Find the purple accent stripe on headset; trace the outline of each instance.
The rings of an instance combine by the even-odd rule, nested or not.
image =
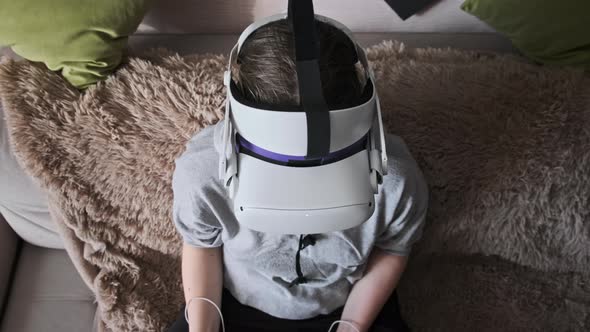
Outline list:
[[[282,163],[287,163],[291,161],[305,161],[310,159],[305,156],[295,156],[276,153],[259,147],[248,141],[237,133],[236,138],[238,153],[242,148],[255,154],[270,160]],[[366,147],[368,137],[368,133],[361,138],[361,139],[349,146],[316,159],[322,160],[321,164],[326,164],[347,158],[365,149]]]

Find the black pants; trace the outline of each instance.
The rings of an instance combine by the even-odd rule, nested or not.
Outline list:
[[[320,315],[313,318],[302,320],[289,320],[277,318],[251,307],[243,305],[236,300],[228,291],[224,289],[222,299],[222,312],[224,317],[226,332],[327,332],[332,322],[341,318],[343,308],[338,309],[327,315]],[[405,332],[409,331],[407,326],[403,321],[401,317],[396,293],[394,292],[384,306],[371,327],[370,332]],[[167,332],[188,332],[189,328],[184,316],[184,307],[176,321]],[[336,330],[335,326],[332,331]]]

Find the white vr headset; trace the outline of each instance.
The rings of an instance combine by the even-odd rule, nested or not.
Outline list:
[[[341,230],[357,226],[369,219],[375,208],[375,196],[387,170],[387,161],[383,125],[373,72],[370,68],[363,50],[354,40],[351,32],[341,23],[326,17],[313,14],[313,7],[300,9],[289,7],[289,14],[280,14],[261,19],[247,27],[232,50],[224,80],[227,90],[227,97],[223,133],[223,152],[220,158],[220,177],[232,199],[235,216],[241,224],[256,231],[285,234],[315,234]],[[232,77],[231,66],[237,59],[244,41],[258,28],[282,19],[289,19],[294,34],[297,69],[301,106],[295,109],[276,108],[264,109],[244,100]],[[319,49],[314,24],[309,23],[310,17],[343,30],[356,48],[357,58],[365,72],[366,82],[365,97],[360,105],[344,109],[328,109],[323,99],[319,77]]]

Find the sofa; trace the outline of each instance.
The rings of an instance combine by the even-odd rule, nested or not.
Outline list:
[[[63,245],[49,209],[44,192],[20,167],[12,150],[0,104],[0,332],[19,332],[96,331],[100,318],[91,289],[92,280],[82,280]],[[363,46],[369,46],[386,39],[400,40],[408,47],[449,47],[504,52],[515,52],[509,40],[493,31],[489,26],[458,9],[463,0],[443,0],[419,14],[402,22],[383,0],[325,0],[316,2],[316,12],[332,17],[349,26]],[[180,0],[172,2],[157,1],[137,31],[129,40],[130,54],[137,54],[152,47],[164,47],[182,54],[211,52],[216,53],[227,53],[245,26],[258,18],[285,10],[286,1],[262,0],[233,1],[227,0]],[[0,55],[16,57],[7,47],[0,47]]]

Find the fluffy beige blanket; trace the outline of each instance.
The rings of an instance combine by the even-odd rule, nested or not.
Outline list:
[[[385,43],[370,49],[368,54],[376,73],[387,129],[405,139],[427,177],[431,191],[431,202],[425,235],[417,247],[400,287],[403,314],[415,330],[481,331],[554,330],[590,330],[590,116],[590,76],[578,70],[537,67],[510,56],[431,49],[406,50],[398,43]],[[70,88],[59,76],[33,63],[6,61],[0,66],[0,95],[6,111],[12,142],[23,165],[50,193],[52,211],[72,257],[83,277],[95,292],[105,326],[115,331],[162,331],[175,318],[182,304],[179,256],[181,243],[171,221],[172,194],[170,184],[176,157],[181,154],[188,139],[199,130],[222,119],[224,99],[222,72],[227,62],[223,56],[178,56],[161,51],[142,58],[132,58],[110,79],[83,92]]]

